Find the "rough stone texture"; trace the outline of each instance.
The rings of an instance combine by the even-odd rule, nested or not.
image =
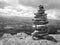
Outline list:
[[[29,36],[24,33],[22,35],[20,34],[20,35],[19,34],[15,35],[12,37],[10,38],[9,36],[8,38],[5,37],[5,38],[2,37],[2,38],[0,38],[0,45],[60,45],[60,35],[50,35],[52,36],[55,38],[59,41],[58,43],[56,43],[52,41],[48,41],[48,40],[34,40],[31,38],[31,36]],[[22,37],[20,38],[20,37]],[[5,35],[4,35],[5,36]],[[20,36],[21,35],[21,36]],[[25,37],[25,38],[24,38]],[[21,39],[22,38],[22,39]]]

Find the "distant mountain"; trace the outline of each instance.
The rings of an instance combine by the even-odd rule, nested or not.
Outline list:
[[[60,20],[50,19],[49,20],[49,25],[53,25],[60,26]]]
[[[1,22],[9,24],[17,24],[19,23],[22,24],[24,23],[27,24],[25,23],[32,24],[32,19],[34,18],[28,17],[20,17],[14,16],[16,17],[8,17],[10,18],[6,17],[0,17],[0,22]],[[50,19],[48,19],[49,23],[47,24],[52,25],[60,26],[60,20]]]
[[[32,22],[32,18],[28,17],[18,17],[14,16],[16,17],[8,17],[10,18],[6,17],[0,17],[0,23],[3,22],[1,23],[10,24],[16,24],[21,23],[19,24],[27,23],[31,23]]]

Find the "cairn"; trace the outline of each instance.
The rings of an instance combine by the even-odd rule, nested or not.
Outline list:
[[[35,13],[35,15],[34,19],[35,17],[34,22],[35,26],[35,30],[37,30],[43,33],[47,31],[47,26],[48,22],[47,18],[47,14],[45,14],[45,11],[43,6],[41,5],[40,4],[39,9],[37,13]]]
[[[43,6],[41,5],[40,4],[39,9],[37,13],[35,13],[34,22],[33,22],[35,26],[35,30],[32,34],[32,38],[35,40],[44,39],[56,42],[59,42],[51,36],[49,36],[48,29],[48,23],[47,14],[46,14]]]

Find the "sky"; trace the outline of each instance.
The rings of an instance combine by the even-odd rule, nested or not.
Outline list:
[[[0,0],[0,16],[9,17],[17,16],[24,17],[34,17],[34,13],[36,13],[39,5],[43,5],[45,8],[47,15],[49,19],[56,19],[60,20],[60,0]]]

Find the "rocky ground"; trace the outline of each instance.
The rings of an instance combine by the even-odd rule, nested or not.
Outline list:
[[[58,43],[52,42],[54,41],[42,40],[34,40],[31,38],[32,37],[24,33],[18,33],[18,34],[11,36],[13,35],[8,34],[4,34],[2,37],[1,39],[0,37],[0,45],[60,45],[60,35],[50,35],[53,36],[57,41],[58,39]]]

